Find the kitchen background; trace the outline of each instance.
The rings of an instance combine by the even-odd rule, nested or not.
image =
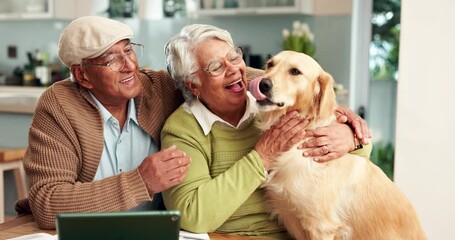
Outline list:
[[[400,0],[295,0],[293,6],[273,6],[268,4],[289,4],[289,0],[223,0],[184,1],[188,10],[193,9],[191,16],[185,17],[182,11],[177,11],[174,17],[164,17],[163,8],[171,1],[151,0],[138,0],[139,12],[133,18],[123,19],[133,27],[139,41],[145,44],[147,55],[142,64],[157,69],[164,68],[163,44],[184,25],[197,22],[214,24],[227,29],[231,32],[238,45],[249,45],[251,54],[265,56],[280,50],[282,28],[291,28],[292,21],[299,20],[308,23],[315,36],[316,58],[326,70],[332,73],[337,81],[349,89],[349,106],[356,110],[359,105],[367,105],[366,118],[370,127],[374,132],[373,141],[387,139],[396,144],[395,165],[395,182],[407,195],[414,204],[428,235],[428,239],[448,240],[455,239],[453,224],[455,220],[455,209],[453,204],[455,200],[453,142],[455,116],[453,110],[455,82],[448,71],[453,68],[455,28],[450,25],[455,21],[455,1],[449,0],[420,1],[410,0],[401,0],[403,7],[393,15],[389,10],[381,17],[388,19],[393,16],[401,20],[401,32],[399,37],[400,43],[400,71],[396,75],[400,80],[372,81],[368,71],[372,16],[371,10],[381,2],[396,3]],[[29,61],[26,52],[38,49],[49,52],[50,59],[55,59],[57,41],[62,28],[78,15],[95,15],[105,10],[106,0],[44,0],[50,7],[46,13],[38,13],[43,9],[39,4],[42,0],[2,0],[0,4],[0,72],[10,75],[15,67],[22,67]],[[27,143],[27,133],[32,117],[32,111],[17,113],[21,109],[13,107],[7,111],[1,110],[13,95],[17,102],[33,100],[44,88],[8,87],[0,85],[0,147],[25,147]],[[7,210],[12,216],[15,193],[12,175],[6,175],[6,186]],[[216,8],[221,2],[230,5],[236,1],[239,8]],[[9,46],[16,46],[16,58],[7,58]],[[204,7],[211,2],[211,8],[197,11],[197,3],[203,3]],[[250,7],[254,3],[262,7]],[[14,49],[10,48],[10,52],[13,56]],[[119,14],[115,8],[111,12]],[[129,0],[110,0],[116,2]],[[350,5],[352,9],[342,8]]]
[[[204,16],[197,18],[193,16],[187,17],[186,16],[195,14],[178,11],[171,17],[165,16],[164,9],[169,0],[154,0],[150,1],[142,0],[135,4],[136,12],[129,18],[112,17],[128,23],[134,30],[136,41],[145,45],[145,53],[140,65],[154,69],[164,69],[164,60],[163,47],[167,40],[187,24],[198,23],[212,24],[230,31],[237,45],[247,47],[254,60],[253,64],[258,67],[262,67],[262,62],[269,54],[273,54],[281,50],[283,28],[292,28],[293,21],[298,20],[308,24],[315,36],[316,50],[315,57],[325,69],[333,74],[338,82],[348,85],[351,24],[350,9],[349,5],[347,11],[330,15],[294,14],[299,6],[295,7],[268,7],[266,0],[248,0],[248,2],[257,2],[257,7],[261,6],[265,9],[277,9],[275,14],[253,13],[236,13],[228,16],[221,11],[225,9],[213,9],[212,11],[219,10],[221,15],[215,12],[209,17]],[[6,84],[20,84],[20,81],[11,79],[14,71],[24,67],[29,62],[27,53],[46,53],[49,63],[60,64],[57,54],[58,41],[61,30],[75,17],[85,15],[99,15],[108,16],[113,14],[108,14],[109,1],[77,1],[75,9],[82,8],[86,10],[76,14],[72,12],[65,14],[68,8],[74,9],[72,5],[67,3],[62,6],[56,3],[72,1],[60,1],[56,0],[53,7],[56,15],[43,19],[12,18],[0,20],[0,31],[3,35],[0,39],[0,73],[7,76]],[[12,2],[48,2],[41,0],[13,0]],[[290,9],[291,14],[280,14],[281,8]],[[120,0],[110,1],[123,4],[130,1]],[[186,6],[191,5],[192,1],[186,1]],[[230,0],[224,0],[225,6]],[[13,57],[8,57],[8,53],[14,55]],[[187,11],[201,11],[195,9]],[[258,62],[258,57],[263,60]],[[232,10],[226,7],[227,11]],[[247,56],[246,61],[250,61]]]

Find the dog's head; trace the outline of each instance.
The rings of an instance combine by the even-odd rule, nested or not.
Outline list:
[[[256,98],[260,113],[260,119],[267,122],[276,120],[280,116],[293,110],[297,110],[303,118],[307,118],[317,122],[333,118],[334,112],[337,106],[335,94],[333,87],[334,81],[330,74],[324,71],[318,63],[311,57],[302,53],[290,51],[282,51],[267,61],[264,75],[251,81],[249,88],[252,95]]]

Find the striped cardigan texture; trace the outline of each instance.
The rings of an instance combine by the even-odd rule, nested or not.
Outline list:
[[[29,131],[29,144],[24,159],[24,166],[29,182],[29,198],[20,200],[16,204],[16,211],[20,214],[26,214],[31,212],[40,228],[47,229],[55,228],[55,214],[66,212],[102,212],[125,211],[136,206],[141,202],[153,200],[138,172],[137,169],[97,181],[93,181],[103,149],[104,144],[102,118],[98,108],[87,90],[67,79],[54,84],[43,93],[38,102]],[[141,127],[158,143],[160,142],[160,132],[167,118],[183,101],[180,91],[175,88],[173,81],[165,71],[150,71],[142,70],[138,73],[142,86],[141,95],[135,98],[138,120]]]

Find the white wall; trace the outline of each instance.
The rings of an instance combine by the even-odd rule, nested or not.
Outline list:
[[[404,191],[415,205],[429,239],[434,240],[450,240],[455,239],[455,102],[455,28],[453,24],[455,20],[455,0],[436,0],[432,1],[416,0],[402,0],[401,34],[398,91],[396,137],[395,174],[395,181]]]

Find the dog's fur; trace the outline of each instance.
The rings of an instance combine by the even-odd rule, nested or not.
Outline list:
[[[345,155],[338,159],[323,163],[316,163],[310,158],[302,157],[302,150],[297,150],[296,146],[278,158],[272,167],[270,179],[262,185],[266,191],[272,214],[277,215],[281,223],[298,239],[315,239],[399,240],[397,239],[415,240],[426,239],[416,213],[408,199],[382,171],[368,159],[352,154]],[[268,79],[273,85],[265,94],[267,99],[258,101],[259,113],[256,124],[261,130],[266,130],[283,115],[292,110],[297,110],[303,118],[310,119],[309,129],[330,125],[335,119],[334,113],[337,106],[332,77],[322,69],[316,61],[307,55],[290,51],[283,51],[270,59],[267,63],[263,80]]]

